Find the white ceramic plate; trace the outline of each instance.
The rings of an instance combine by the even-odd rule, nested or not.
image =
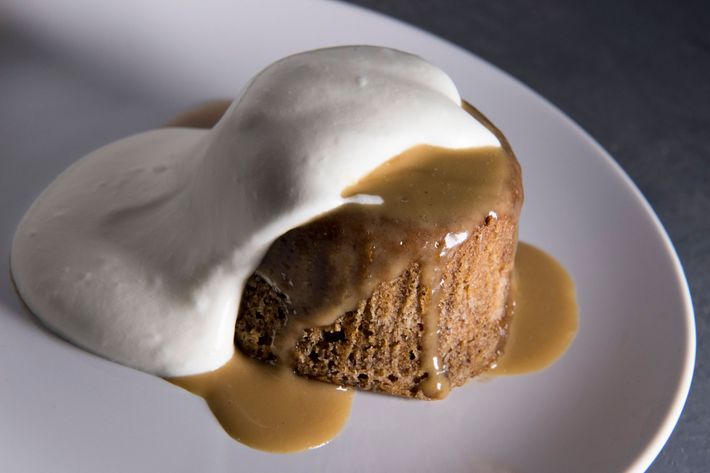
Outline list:
[[[19,217],[42,188],[69,163],[101,143],[162,122],[171,114],[203,99],[234,96],[252,74],[273,60],[290,53],[323,46],[360,43],[385,45],[417,53],[442,67],[453,77],[464,97],[485,112],[508,136],[523,166],[526,200],[520,233],[522,239],[545,248],[565,264],[576,281],[581,310],[579,335],[565,357],[545,372],[466,385],[443,402],[414,402],[382,396],[357,394],[349,426],[329,445],[306,453],[286,455],[267,454],[241,446],[224,433],[201,400],[161,380],[87,354],[47,333],[25,315],[9,287],[7,268],[0,272],[0,471],[18,472],[291,471],[379,471],[584,472],[645,470],[664,444],[680,414],[691,380],[695,347],[694,323],[688,289],[674,249],[651,208],[617,164],[580,128],[532,91],[466,51],[420,31],[378,15],[340,4],[315,2],[139,1],[94,2],[77,0],[50,2],[11,0],[3,7],[16,38],[31,39],[30,54],[47,58],[42,68],[16,57],[4,80],[6,141],[0,168],[1,244],[6,256]]]

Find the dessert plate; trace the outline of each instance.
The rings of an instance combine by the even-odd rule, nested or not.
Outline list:
[[[526,199],[520,230],[520,238],[548,250],[569,269],[577,285],[581,324],[577,338],[562,359],[544,372],[468,383],[442,402],[416,402],[358,392],[349,424],[333,442],[316,450],[290,455],[268,454],[245,447],[226,436],[201,399],[156,378],[85,353],[44,330],[25,312],[11,288],[7,267],[0,274],[0,470],[13,472],[274,471],[407,471],[556,472],[643,471],[660,451],[678,418],[689,388],[695,353],[694,319],[686,281],[672,245],[650,206],[612,158],[573,122],[525,86],[475,56],[447,42],[388,18],[343,4],[305,1],[186,2],[127,0],[118,2],[6,0],[1,12],[5,20],[1,126],[4,154],[0,165],[0,246],[7,256],[15,226],[33,199],[63,168],[87,152],[113,139],[160,125],[177,112],[206,99],[235,96],[251,75],[272,61],[293,52],[338,44],[379,44],[417,53],[449,72],[465,98],[485,113],[509,137],[523,168]]]

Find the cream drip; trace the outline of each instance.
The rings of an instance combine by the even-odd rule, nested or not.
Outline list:
[[[461,108],[461,100],[452,81],[442,71],[413,55],[379,47],[352,46],[311,51],[282,59],[258,74],[212,130],[162,129],[128,137],[89,154],[62,173],[35,201],[18,227],[12,247],[11,266],[16,286],[28,306],[45,324],[74,343],[110,359],[161,376],[179,376],[214,370],[232,357],[234,329],[242,288],[272,242],[282,234],[346,202],[341,191],[391,158],[418,144],[457,149],[500,145],[495,136]],[[357,202],[377,205],[377,198],[362,195]]]

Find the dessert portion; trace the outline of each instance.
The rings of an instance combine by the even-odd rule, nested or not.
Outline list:
[[[461,99],[449,76],[416,56],[384,48],[355,46],[310,51],[279,60],[258,74],[212,130],[169,128],[146,132],[112,143],[82,158],[60,175],[35,201],[17,228],[11,255],[12,272],[18,291],[32,311],[51,329],[76,344],[114,361],[162,376],[180,376],[215,370],[230,359],[234,351],[234,329],[243,287],[272,243],[282,234],[344,204],[378,205],[380,197],[360,194],[343,197],[343,191],[396,155],[421,144],[453,149],[501,146],[495,135],[461,108]]]
[[[237,322],[236,343],[244,352],[265,361],[290,364],[298,373],[324,381],[409,397],[443,398],[451,386],[458,386],[490,367],[501,353],[506,336],[513,264],[517,240],[517,224],[523,197],[519,166],[503,135],[469,104],[465,109],[496,136],[503,146],[456,150],[425,146],[415,147],[392,159],[344,193],[378,195],[385,201],[379,206],[345,205],[312,222],[288,232],[274,242],[246,286]]]
[[[177,117],[168,128],[142,133],[108,145],[75,162],[42,193],[19,224],[12,247],[11,272],[20,297],[43,323],[70,341],[104,357],[165,378],[204,398],[229,435],[256,448],[284,452],[316,447],[332,439],[348,418],[352,392],[347,386],[418,398],[439,398],[474,375],[497,365],[504,343],[514,358],[502,357],[499,373],[519,372],[548,365],[566,349],[577,326],[572,282],[553,260],[523,245],[516,255],[518,217],[523,199],[519,166],[503,135],[471,106],[462,102],[453,83],[442,71],[415,56],[385,48],[354,46],[311,51],[281,59],[257,75],[229,107],[218,102]],[[564,293],[529,290],[545,271],[554,274]],[[545,326],[546,311],[530,310],[541,301],[564,316]],[[523,343],[516,322],[526,319],[525,332],[536,330],[535,344]],[[525,270],[513,273],[513,260]],[[512,298],[526,302],[518,309]],[[537,344],[555,348],[540,351]]]

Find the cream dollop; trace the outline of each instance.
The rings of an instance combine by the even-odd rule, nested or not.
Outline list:
[[[457,89],[447,74],[416,56],[389,49],[367,46],[349,46],[311,51],[281,59],[258,74],[212,130],[169,128],[146,132],[114,142],[82,158],[61,174],[35,201],[17,228],[11,255],[11,268],[19,293],[33,312],[49,327],[77,345],[115,361],[158,375],[179,376],[214,370],[231,358],[236,317],[243,286],[273,241],[283,233],[343,204],[342,190],[401,152],[421,143],[450,148],[500,146],[495,136],[463,110]],[[362,205],[377,202],[363,195]]]

